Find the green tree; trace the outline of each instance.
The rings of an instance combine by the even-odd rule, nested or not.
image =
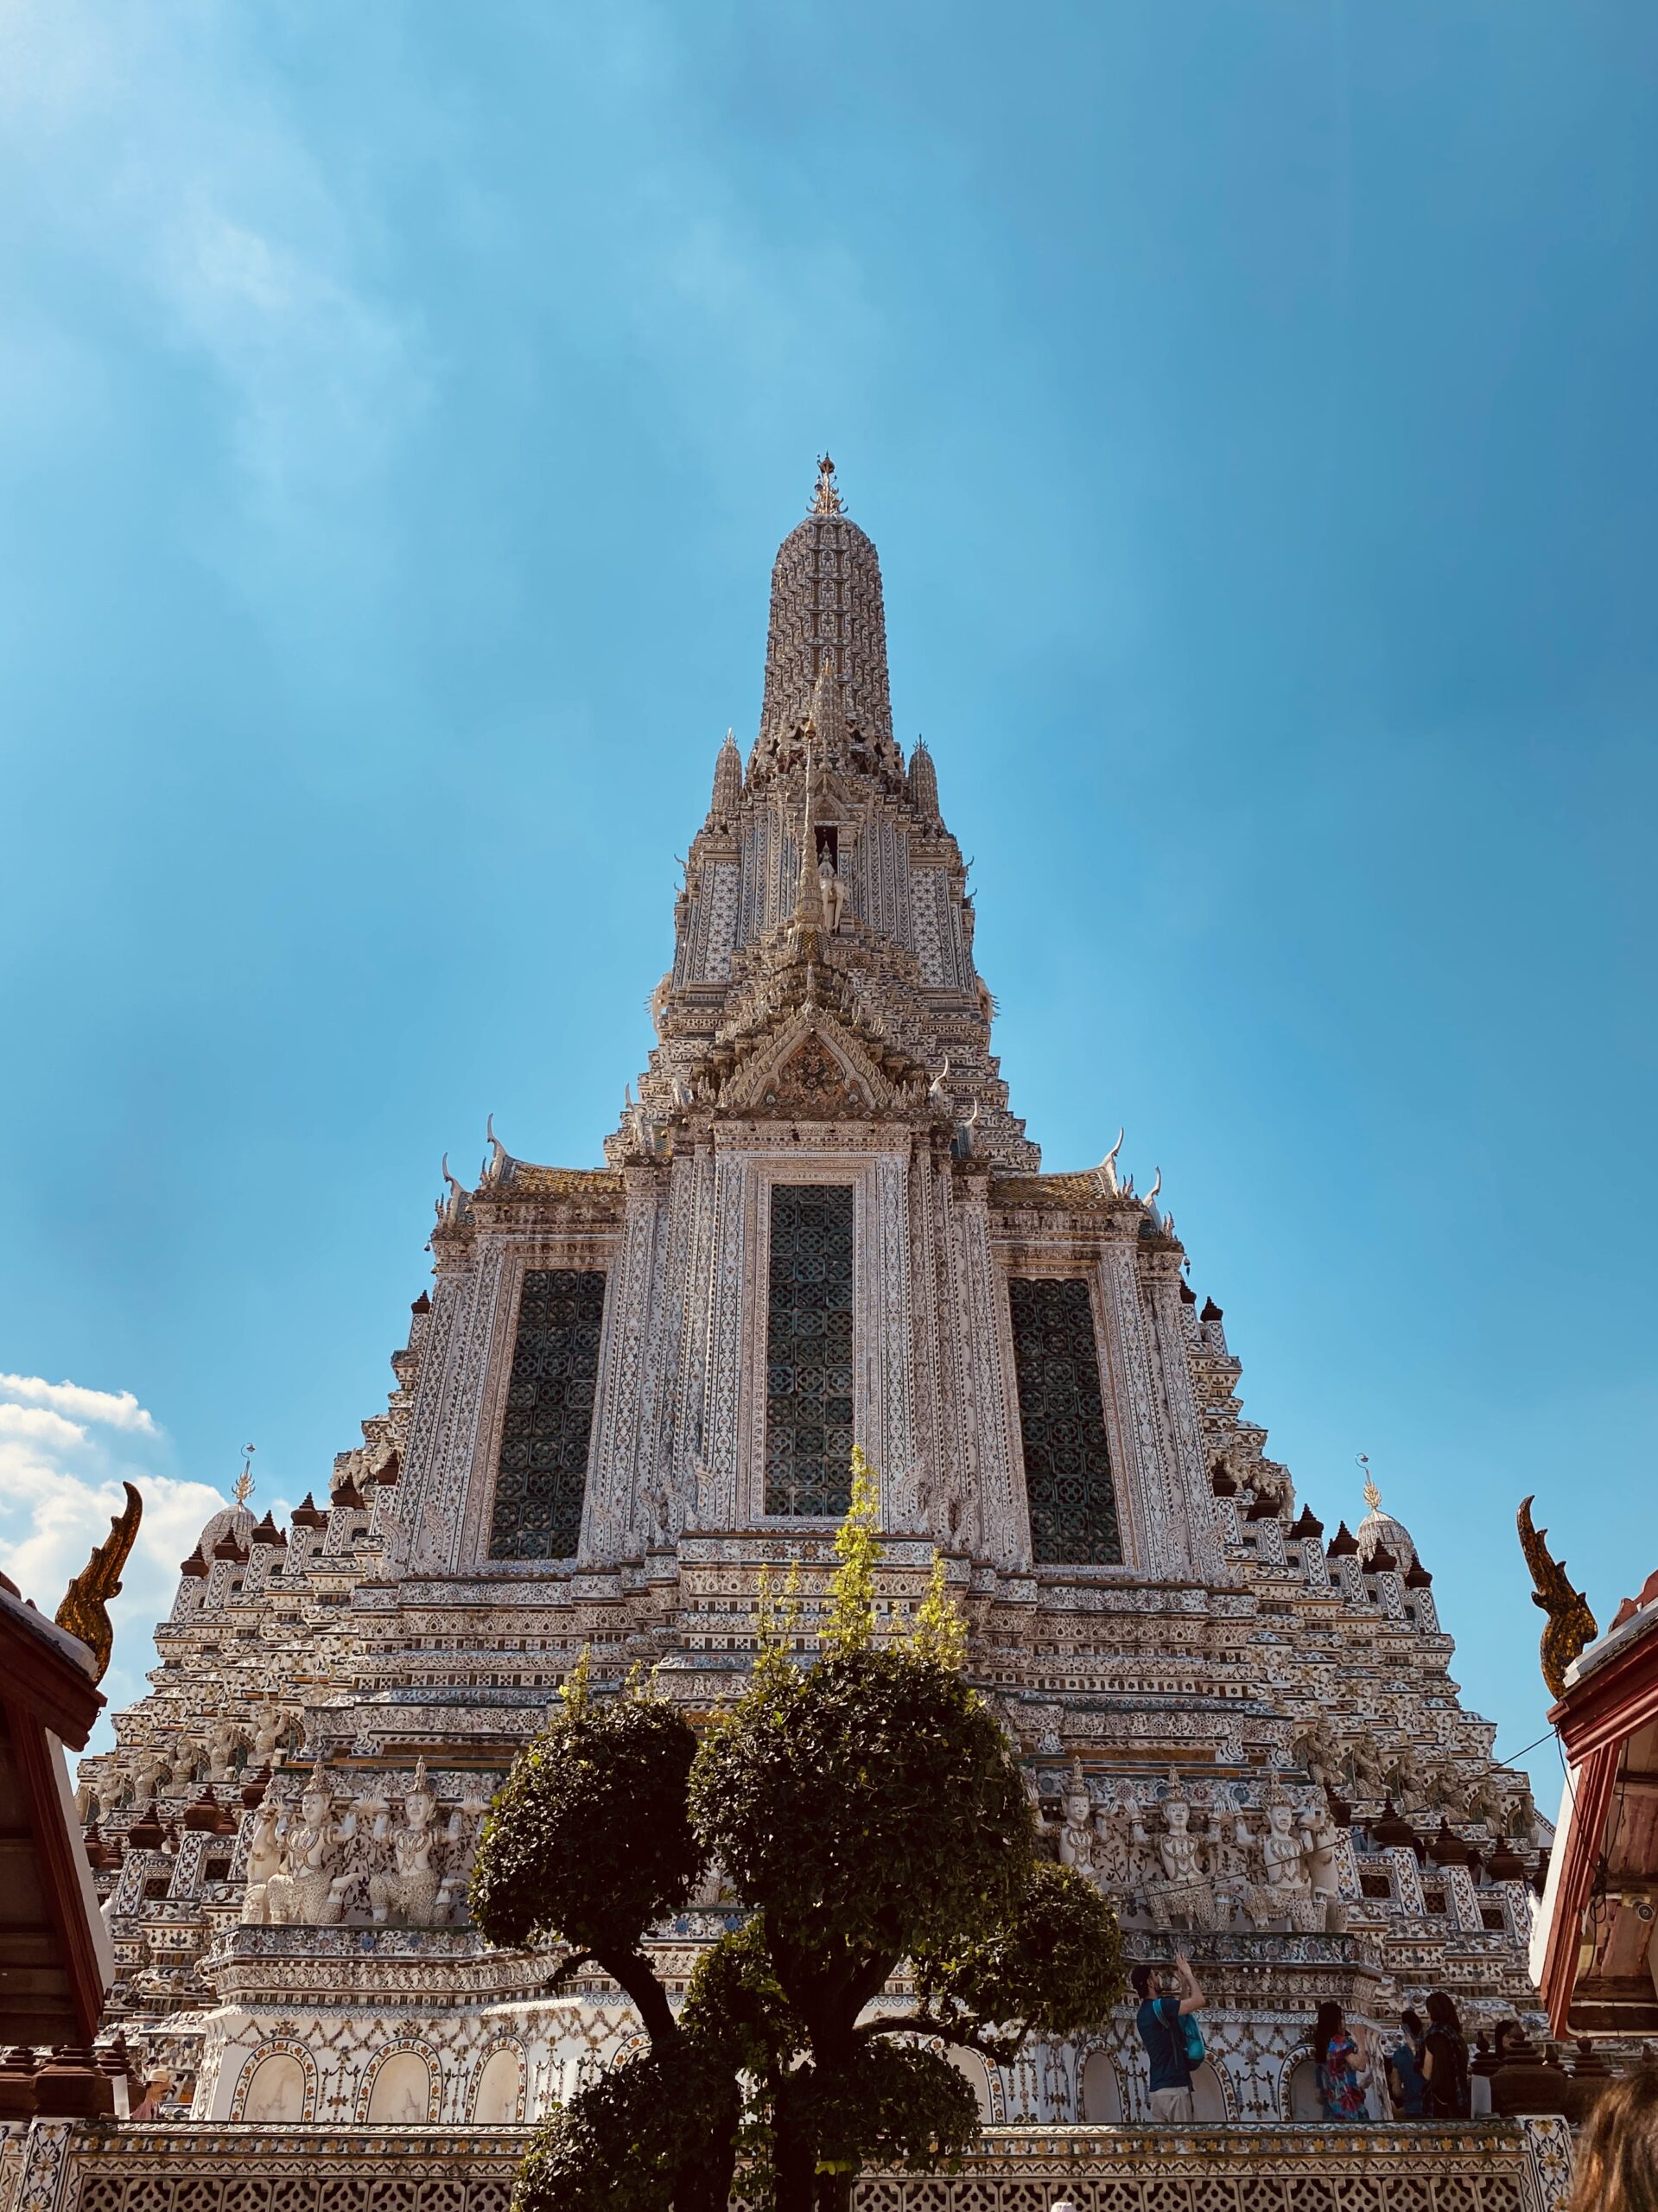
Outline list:
[[[713,2202],[728,2187],[735,2147],[762,2171],[744,2177],[781,2212],[842,2212],[859,2167],[873,2160],[917,2170],[947,2162],[973,2142],[981,2124],[969,2083],[935,2045],[956,2045],[1009,2063],[1030,2036],[1067,2037],[1102,2023],[1121,1990],[1121,1945],[1114,1914],[1089,1884],[1038,1854],[1032,1814],[1003,1729],[962,1673],[964,1633],[939,1568],[907,1635],[879,1635],[875,1484],[856,1453],[852,1507],[842,1529],[819,1657],[804,1670],[789,1656],[800,1615],[792,1594],[762,1598],[760,1648],[748,1688],[687,1757],[685,1725],[640,1689],[602,1709],[583,1694],[514,1771],[491,1820],[474,1879],[474,1913],[497,1941],[556,1933],[599,1961],[634,1996],[651,2037],[651,2056],[582,2094],[537,2145],[521,2185],[525,2212],[588,2212],[609,2142],[608,2202],[622,2212]],[[643,1952],[649,1923],[682,1904],[708,1855],[718,1856],[749,1916],[702,1956],[676,2024]],[[912,1993],[893,2010],[871,2011],[900,1971]]]
[[[663,2212],[670,2202],[684,2212],[725,2212],[740,2107],[734,2072],[689,2042],[644,1946],[651,1928],[683,1908],[708,1859],[688,1821],[687,1787],[697,1740],[686,1720],[637,1675],[621,1697],[602,1704],[593,1694],[584,1652],[544,1732],[518,1758],[491,1808],[468,1891],[473,1919],[492,1942],[508,1947],[557,1942],[568,1947],[553,1975],[556,1984],[591,1960],[625,1991],[651,2038],[649,2056],[611,2071],[582,2089],[537,2133],[519,2180],[521,2202],[552,2212]]]

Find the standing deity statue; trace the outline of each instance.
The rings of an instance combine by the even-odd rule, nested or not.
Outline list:
[[[277,1924],[334,1925],[343,1912],[343,1892],[350,1878],[340,1872],[341,1847],[355,1833],[354,1821],[335,1822],[332,1817],[333,1795],[319,1762],[308,1779],[300,1803],[300,1821],[284,1825],[282,1835],[282,1868],[266,1884],[265,1899],[269,1919]]]
[[[1202,1868],[1197,1839],[1190,1832],[1191,1806],[1182,1792],[1177,1777],[1172,1775],[1169,1792],[1161,1807],[1162,1833],[1157,1846],[1164,1878],[1162,1894],[1168,1912],[1197,1928],[1207,1929],[1214,1924],[1213,1890]]]
[[[279,1806],[268,1792],[256,1812],[250,1840],[241,1918],[244,1923],[267,1924],[273,1917],[270,1906],[270,1884],[283,1870],[283,1854],[278,1834]]]
[[[1099,1886],[1109,1895],[1123,1896],[1133,1889],[1134,1875],[1132,1835],[1134,1815],[1130,1807],[1111,1802],[1100,1808],[1094,1815],[1096,1835],[1093,1855],[1094,1870]]]
[[[1314,1783],[1325,1790],[1337,1789],[1342,1778],[1343,1751],[1328,1719],[1321,1713],[1299,1726],[1290,1746],[1292,1758],[1305,1768]]]
[[[1091,1825],[1091,1805],[1087,1786],[1079,1761],[1073,1760],[1064,1802],[1064,1818],[1059,1832],[1058,1844],[1060,1864],[1091,1872],[1093,1864],[1094,1840]]]
[[[188,1736],[181,1735],[175,1742],[170,1757],[170,1781],[173,1788],[182,1788],[193,1783],[197,1777],[200,1761],[200,1745]]]
[[[830,935],[837,933],[848,896],[847,890],[826,849],[820,857],[818,871],[819,890],[825,928]]]
[[[1324,1902],[1324,1927],[1328,1932],[1338,1932],[1344,1923],[1344,1911],[1339,1901],[1339,1871],[1337,1860],[1341,1836],[1326,1797],[1322,1799],[1315,1810],[1302,1816],[1307,1877],[1312,1894]]]
[[[1426,1802],[1426,1778],[1413,1747],[1407,1744],[1397,1756],[1386,1775],[1387,1784],[1401,1811],[1406,1813],[1423,1809]]]
[[[1290,1897],[1305,1893],[1311,1887],[1301,1843],[1293,1830],[1293,1806],[1280,1785],[1270,1785],[1263,1799],[1268,1827],[1261,1841],[1265,1886],[1286,1904]]]
[[[436,1799],[428,1787],[424,1761],[418,1761],[412,1787],[403,1801],[403,1825],[392,1833],[392,1861],[390,1870],[371,1875],[367,1889],[373,1921],[384,1923],[394,1909],[414,1926],[432,1926],[441,1878],[433,1859],[440,1839],[435,1827]]]

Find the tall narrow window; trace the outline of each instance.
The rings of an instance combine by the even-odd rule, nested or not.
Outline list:
[[[1097,1345],[1088,1285],[1085,1281],[1012,1278],[1009,1282],[1019,1406],[1033,1557],[1038,1564],[1120,1564],[1123,1559],[1102,1405]]]
[[[850,1499],[850,1456],[853,1441],[853,1191],[849,1185],[775,1185],[772,1189],[767,1356],[767,1404],[765,1510],[769,1516],[839,1516],[846,1513]]]
[[[497,1471],[490,1556],[505,1559],[567,1558],[577,1551],[594,1406],[606,1278],[602,1272],[535,1268],[524,1276],[511,1370]]]

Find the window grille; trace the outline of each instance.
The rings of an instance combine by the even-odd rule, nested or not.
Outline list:
[[[767,1405],[765,1510],[769,1515],[798,1517],[843,1516],[849,1505],[853,1416],[853,1192],[851,1186],[778,1184],[772,1187],[767,1354]]]
[[[594,1406],[606,1279],[603,1272],[535,1268],[524,1275],[513,1358],[497,1469],[490,1556],[503,1559],[569,1558],[577,1551]]]
[[[1040,1564],[1121,1564],[1123,1557],[1102,1406],[1097,1343],[1086,1281],[1013,1278],[1009,1282],[1019,1406],[1034,1562]]]

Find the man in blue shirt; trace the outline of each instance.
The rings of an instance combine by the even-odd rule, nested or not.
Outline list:
[[[1191,2068],[1186,2052],[1182,2018],[1201,2010],[1206,1999],[1185,1954],[1177,1954],[1174,1980],[1164,1976],[1160,1993],[1153,1989],[1158,1979],[1154,1968],[1142,1963],[1133,1967],[1130,1979],[1139,2000],[1135,2025],[1148,2057],[1150,2100],[1153,2120],[1162,2124],[1191,2124],[1195,2119]]]

